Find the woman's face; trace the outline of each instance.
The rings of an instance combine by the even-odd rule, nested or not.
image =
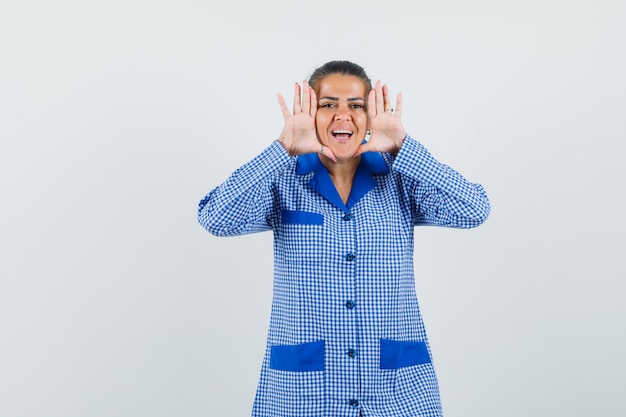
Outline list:
[[[321,80],[318,85],[317,91],[318,107],[316,115],[316,126],[318,137],[322,145],[330,147],[338,160],[346,160],[352,158],[365,136],[368,127],[366,82],[355,76],[349,75],[332,74]]]

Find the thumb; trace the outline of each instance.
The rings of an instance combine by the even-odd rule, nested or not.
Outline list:
[[[327,146],[323,146],[321,150],[322,150],[322,154],[329,158],[335,162],[337,162],[337,159],[333,152],[331,148]]]
[[[376,148],[371,142],[367,142],[360,145],[355,153],[355,156],[358,156],[364,153],[369,152],[376,152]]]

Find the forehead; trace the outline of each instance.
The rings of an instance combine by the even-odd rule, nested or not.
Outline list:
[[[339,74],[332,74],[319,81],[317,94],[319,98],[327,97],[342,98],[361,98],[365,99],[367,92],[365,82],[356,76]]]

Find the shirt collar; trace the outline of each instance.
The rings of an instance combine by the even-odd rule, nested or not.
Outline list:
[[[324,197],[330,203],[346,212],[354,205],[369,191],[377,185],[376,180],[372,176],[376,174],[384,174],[389,172],[388,167],[382,156],[378,153],[371,152],[362,154],[360,162],[355,175],[350,196],[346,204],[344,204],[336,190],[328,172],[320,160],[318,155],[313,153],[298,156],[296,167],[296,174],[301,175],[315,173],[308,184]]]
[[[364,169],[371,174],[384,174],[388,173],[388,166],[380,153],[374,152],[368,152],[361,155],[361,160],[358,167]],[[325,168],[319,158],[318,154],[314,153],[307,154],[301,155],[297,157],[296,173],[300,175],[304,175],[312,172],[316,172],[323,168],[325,171]]]

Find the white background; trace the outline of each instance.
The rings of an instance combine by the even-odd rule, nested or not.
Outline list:
[[[416,229],[416,284],[431,341],[446,417],[626,416],[624,389],[626,338],[624,212],[626,168],[626,3],[620,0],[570,1],[280,1],[2,1],[0,16],[0,417],[99,417],[244,416],[250,413],[265,343],[271,297],[271,233],[217,239],[198,225],[195,212],[200,198],[276,139],[283,124],[275,93],[292,99],[293,83],[307,78],[315,67],[331,59],[350,59],[364,66],[373,80],[380,79],[404,96],[403,124],[439,159],[485,187],[493,204],[491,218],[477,230]]]

